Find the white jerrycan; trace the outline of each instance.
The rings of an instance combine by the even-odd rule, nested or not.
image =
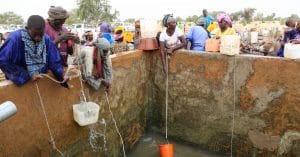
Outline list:
[[[73,105],[73,115],[74,119],[80,126],[84,126],[92,124],[97,122],[98,120],[99,113],[100,109],[100,106],[97,104],[93,102],[81,102],[83,103]]]

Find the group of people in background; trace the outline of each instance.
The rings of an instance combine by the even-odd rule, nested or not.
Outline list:
[[[130,49],[137,48],[141,37],[140,22],[138,19],[135,23],[135,30],[133,38],[130,43],[124,42],[124,30],[113,30],[112,26],[106,22],[99,23],[100,32],[96,40],[92,31],[85,32],[82,40],[75,34],[66,29],[63,25],[69,16],[68,12],[64,8],[57,6],[51,6],[48,12],[49,17],[45,19],[38,15],[33,15],[29,17],[26,28],[12,32],[0,49],[0,68],[5,74],[6,78],[13,81],[16,85],[22,85],[30,79],[35,81],[43,77],[41,74],[46,73],[51,70],[58,81],[60,81],[62,86],[68,87],[67,83],[68,79],[64,72],[64,67],[68,67],[68,56],[73,54],[73,47],[75,43],[86,46],[95,47],[94,54],[94,61],[97,65],[97,73],[92,77],[85,78],[87,82],[98,89],[101,84],[108,90],[111,83],[111,64],[109,55],[112,54],[130,50]],[[215,19],[208,15],[207,9],[203,9],[203,16],[195,21],[195,26],[192,27],[186,35],[185,35],[174,17],[170,14],[166,15],[163,20],[164,31],[158,32],[157,36],[158,44],[160,48],[161,58],[164,72],[167,72],[167,58],[174,53],[177,49],[185,48],[199,52],[204,52],[206,41],[210,38],[219,38],[224,35],[235,35],[236,33],[232,26],[232,20],[227,14],[223,13],[218,14],[216,18],[217,24],[215,23]],[[285,43],[290,42],[296,44],[300,44],[300,23],[292,19],[288,19],[286,23],[287,27],[284,32],[284,38],[282,42],[282,46],[278,52],[278,56],[284,56],[284,51],[283,47]]]

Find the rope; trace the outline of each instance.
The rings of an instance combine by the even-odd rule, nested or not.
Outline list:
[[[50,137],[49,143],[51,144],[53,149],[57,151],[62,157],[64,157],[63,153],[56,147],[55,141],[51,130],[50,127],[47,116],[45,110],[44,105],[39,89],[37,82],[35,82],[36,87],[40,102],[44,116],[46,122]]]
[[[56,83],[65,83],[62,81],[58,81],[54,78],[47,74],[39,74],[43,76],[44,76],[52,81]],[[66,75],[67,75],[70,77],[68,78],[73,78],[78,77],[79,74],[80,76],[80,72],[78,72],[77,69],[74,69],[72,70],[73,71],[76,70],[77,75],[76,73],[76,75],[68,75],[69,72],[70,71],[71,71],[71,70],[68,69],[66,73]]]
[[[77,64],[80,76],[80,87],[81,85],[80,93],[80,98],[81,102],[86,102],[86,97],[84,91],[82,80],[82,76],[80,66],[79,62],[80,63],[82,63],[81,57],[80,57],[78,52],[81,52],[82,47],[80,46],[79,45],[79,49],[76,54],[79,61],[77,61]],[[87,74],[85,72],[85,68],[83,68],[83,74]]]
[[[166,111],[165,116],[166,116],[165,119],[165,137],[167,141],[167,143],[169,143],[168,138],[168,90],[169,86],[168,81],[168,67],[169,69],[168,64],[168,56],[166,53],[166,97],[165,102],[166,100],[165,104],[166,102],[165,107],[166,107],[165,110],[166,110],[165,113]]]
[[[234,132],[235,120],[235,95],[236,97],[235,92],[235,85],[236,77],[235,79],[236,67],[235,69],[236,65],[236,56],[234,56],[234,61],[233,76],[233,96],[234,94],[233,99],[233,106],[234,104],[233,108],[232,119],[232,123],[231,138],[231,157],[233,157],[233,136]]]
[[[111,109],[109,101],[107,92],[105,90],[106,100],[109,108],[110,114],[114,123],[116,130],[121,140],[123,152],[123,156],[126,157],[125,149],[124,144],[124,143],[123,139],[119,131],[116,121],[112,112]]]

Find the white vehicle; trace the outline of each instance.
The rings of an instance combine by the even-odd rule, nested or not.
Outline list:
[[[82,24],[73,24],[71,28],[72,28],[71,32],[76,33],[77,33],[78,36],[82,39],[84,33],[88,31],[94,32],[93,33],[95,38],[97,35],[97,30],[96,26],[95,26],[91,24],[86,24],[80,23]]]
[[[119,27],[123,27],[124,28],[126,32],[134,32],[135,30],[134,24],[123,22],[117,22],[113,24],[114,28]]]

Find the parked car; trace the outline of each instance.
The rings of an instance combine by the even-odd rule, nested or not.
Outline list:
[[[78,36],[82,39],[83,34],[88,31],[94,32],[93,33],[95,38],[97,35],[97,27],[95,25],[91,24],[85,24],[81,23],[79,24],[73,24],[71,27],[71,32],[77,33]]]

